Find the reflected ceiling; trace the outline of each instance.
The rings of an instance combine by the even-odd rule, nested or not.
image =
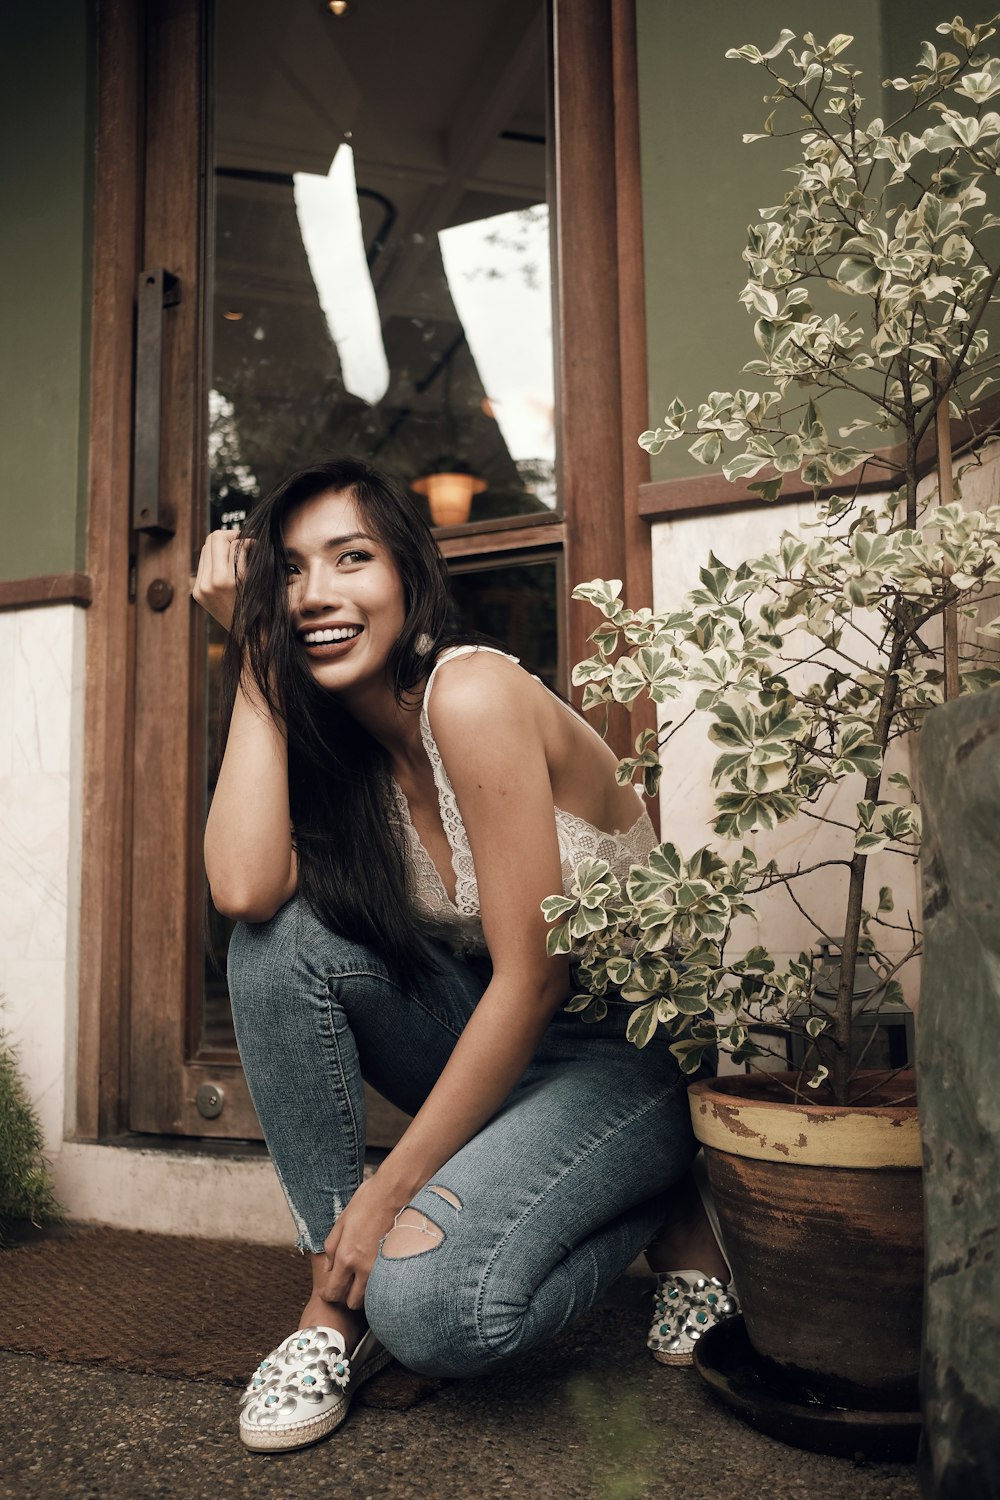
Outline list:
[[[443,270],[437,232],[448,227],[545,202],[546,56],[544,5],[531,0],[354,0],[349,15],[335,19],[322,0],[217,1],[214,46],[215,231],[212,369],[216,414],[213,439],[216,493],[242,488],[266,489],[289,468],[331,451],[348,451],[380,461],[409,480],[450,450],[491,480],[480,514],[541,508],[484,406],[488,396],[468,347]],[[327,174],[338,147],[346,140],[353,150],[365,248],[392,377],[387,395],[376,407],[351,397],[343,390],[339,358],[320,308],[291,193],[294,173]]]

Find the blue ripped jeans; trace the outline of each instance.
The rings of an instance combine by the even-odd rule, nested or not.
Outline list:
[[[495,1117],[432,1177],[462,1205],[459,1209],[425,1186],[411,1204],[444,1232],[443,1240],[419,1255],[376,1259],[367,1288],[365,1313],[377,1337],[409,1369],[443,1375],[474,1375],[551,1337],[591,1306],[649,1242],[664,1216],[666,1192],[686,1171],[695,1153],[683,1077],[661,1036],[639,1052],[624,1036],[629,1006],[617,1000],[604,1021],[592,1026],[567,1013],[557,1013],[524,1076]],[[400,1108],[414,1114],[433,1086],[485,987],[489,971],[434,948],[439,971],[400,988],[372,952],[332,934],[302,901],[293,900],[266,924],[237,926],[229,951],[229,981],[238,1042],[251,1094],[305,1251],[319,1252],[332,1224],[361,1181],[366,1129],[363,1078]]]

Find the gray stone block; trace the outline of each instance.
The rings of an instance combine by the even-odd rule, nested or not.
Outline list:
[[[946,705],[929,714],[920,744],[920,774],[925,823],[923,870],[926,953],[917,1030],[917,1080],[926,1173],[927,1270],[923,1367],[924,1441],[920,1476],[925,1495],[943,1500],[1000,1500],[1000,688]]]

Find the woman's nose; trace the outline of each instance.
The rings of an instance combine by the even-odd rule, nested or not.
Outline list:
[[[307,612],[316,612],[336,606],[340,600],[340,592],[337,587],[335,574],[319,560],[301,571],[298,604],[300,609]]]

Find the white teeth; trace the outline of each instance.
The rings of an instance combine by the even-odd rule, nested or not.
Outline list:
[[[361,633],[361,626],[349,626],[316,630],[303,632],[302,639],[307,644],[323,644],[336,642],[354,638]]]

